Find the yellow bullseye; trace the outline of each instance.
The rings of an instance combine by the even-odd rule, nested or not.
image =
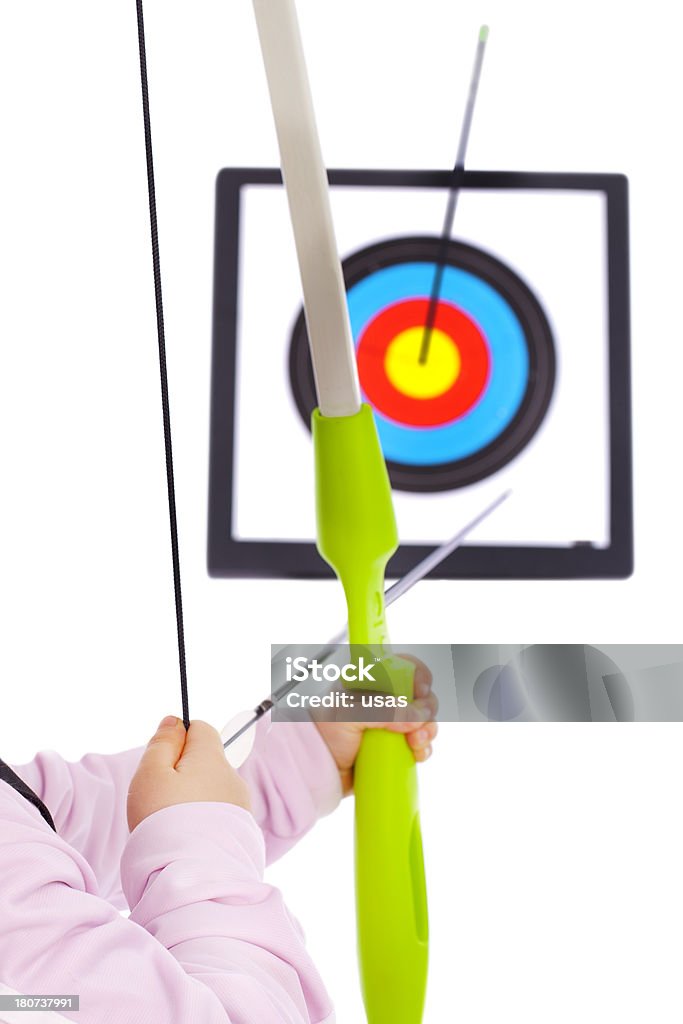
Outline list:
[[[418,362],[424,335],[424,326],[416,326],[401,332],[390,342],[385,355],[385,371],[392,385],[403,394],[416,399],[430,399],[441,395],[450,389],[460,375],[461,363],[460,354],[452,338],[447,334],[435,328],[431,334],[427,361],[423,364]]]

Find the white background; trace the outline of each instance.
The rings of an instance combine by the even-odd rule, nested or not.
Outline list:
[[[164,713],[178,710],[172,602],[133,3],[14,3],[0,3],[0,407],[2,703],[0,753],[15,763],[48,746],[75,758],[87,750],[111,751],[143,742]],[[301,0],[300,10],[326,161],[332,166],[449,167],[451,162],[479,25],[493,26],[470,145],[470,168],[625,172],[631,177],[637,569],[628,582],[433,583],[412,594],[391,615],[393,636],[416,642],[680,642],[680,256],[681,218],[678,45],[667,4],[502,2],[474,3]],[[423,773],[423,816],[431,895],[433,952],[428,1021],[621,1022],[680,1022],[681,747],[679,726],[587,727],[444,727],[436,757]],[[221,165],[274,165],[276,148],[250,4],[148,0],[147,21],[193,714],[218,724],[268,690],[268,642],[316,641],[340,623],[343,603],[333,583],[209,580],[204,572],[214,176]],[[273,875],[302,920],[344,1022],[360,1020],[351,921],[351,807],[320,827]]]

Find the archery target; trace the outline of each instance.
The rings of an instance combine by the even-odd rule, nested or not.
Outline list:
[[[619,573],[628,563],[629,498],[627,269],[623,239],[627,223],[623,188],[617,177],[472,171],[463,177],[452,240],[444,246],[439,233],[448,196],[448,173],[415,171],[332,171],[330,196],[364,401],[372,405],[391,478],[401,546],[392,564],[402,574],[427,552],[425,546],[443,542],[508,489],[513,495],[469,537],[448,573],[539,577]],[[314,466],[309,420],[316,398],[302,306],[301,286],[286,197],[278,172],[268,169],[228,169],[219,174],[217,194],[209,520],[209,566],[214,575],[316,576],[327,572],[315,550]],[[436,268],[444,263],[426,361],[420,361]]]
[[[555,354],[550,326],[539,300],[517,274],[496,257],[470,245],[452,241],[445,246],[439,237],[409,237],[387,240],[358,250],[343,261],[351,326],[363,399],[373,406],[380,439],[394,488],[410,491],[442,491],[469,485],[499,470],[523,449],[543,421],[551,398],[555,376]],[[290,383],[299,412],[306,426],[317,403],[304,314],[301,309],[292,333],[289,363]],[[431,325],[427,330],[432,292],[436,293]]]

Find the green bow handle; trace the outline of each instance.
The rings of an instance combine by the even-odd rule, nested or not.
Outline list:
[[[428,954],[428,917],[415,762],[404,736],[382,730],[368,730],[364,734],[354,773],[356,836],[355,846],[358,943],[362,989],[369,1024],[421,1024],[426,990]],[[337,573],[347,600],[350,644],[383,649],[388,642],[384,602],[385,567],[398,544],[389,480],[371,409],[365,404],[354,416],[323,417],[317,408],[311,417],[315,457],[318,551]],[[383,689],[412,700],[414,664],[391,655],[381,662],[388,675]]]

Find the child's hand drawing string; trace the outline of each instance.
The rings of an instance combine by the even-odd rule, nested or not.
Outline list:
[[[147,176],[156,311],[166,470],[173,571],[183,721],[186,729],[190,726],[180,566],[171,429],[166,359],[166,349],[157,219],[153,156],[151,132],[143,8],[142,0],[136,0],[141,83]]]

